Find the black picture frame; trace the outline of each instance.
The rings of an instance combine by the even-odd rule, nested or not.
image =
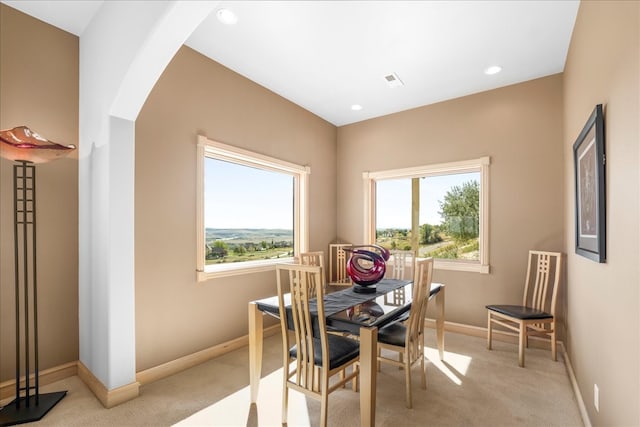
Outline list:
[[[575,253],[602,264],[606,261],[606,210],[605,187],[605,164],[604,121],[602,104],[597,104],[573,145],[575,190]]]

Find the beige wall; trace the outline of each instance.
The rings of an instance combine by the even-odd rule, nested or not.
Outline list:
[[[138,371],[247,334],[247,301],[275,294],[275,272],[259,273],[217,279],[202,283],[196,282],[196,191],[196,136],[201,133],[214,140],[310,167],[310,250],[325,250],[336,234],[335,215],[336,160],[335,155],[336,127],[188,48],[183,47],[173,59],[151,93],[136,122],[135,252],[136,260],[136,347]]]
[[[568,254],[568,330],[567,345],[582,394],[593,425],[640,425],[640,317],[640,273],[639,189],[640,101],[640,1],[589,1],[581,3],[565,69],[564,149],[565,227],[566,250]],[[575,211],[572,145],[594,107],[598,102],[604,105],[605,122],[607,239],[607,261],[603,265],[574,254]],[[600,388],[600,411],[596,412],[593,403],[594,383]]]
[[[25,125],[55,142],[78,145],[78,38],[10,8],[0,3],[0,130]],[[77,198],[78,176],[77,159],[66,158],[37,166],[37,234],[40,370],[78,360],[78,202]],[[12,162],[0,158],[0,349],[0,381],[15,379],[15,339]]]
[[[350,242],[361,242],[363,231],[362,172],[376,171],[471,159],[491,156],[489,237],[491,274],[435,270],[434,280],[447,284],[446,320],[486,327],[486,303],[518,303],[522,297],[528,249],[563,250],[562,217],[563,196],[562,127],[562,75],[549,77],[415,109],[338,128],[338,237]]]

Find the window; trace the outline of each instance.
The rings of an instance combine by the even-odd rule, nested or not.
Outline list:
[[[278,263],[291,259],[300,252],[305,252],[308,244],[307,195],[309,168],[261,155],[213,141],[203,136],[198,137],[198,156],[197,257],[198,281],[216,277],[270,270]]]
[[[389,249],[414,250],[422,257],[432,256],[435,260],[435,268],[489,273],[488,234],[488,220],[489,156],[478,159],[421,167],[364,173],[365,193],[365,238],[370,243],[376,243]]]

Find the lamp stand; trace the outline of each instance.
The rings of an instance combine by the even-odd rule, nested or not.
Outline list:
[[[0,410],[0,426],[7,426],[40,420],[66,395],[67,391],[39,394],[38,337],[36,254],[36,173],[35,164],[18,159],[13,166],[14,202],[15,309],[15,327],[16,399]],[[24,344],[24,351],[21,351],[21,340]],[[20,365],[23,357],[24,364]]]

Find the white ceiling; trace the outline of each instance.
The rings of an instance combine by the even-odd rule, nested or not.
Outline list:
[[[223,25],[213,12],[187,40],[188,46],[338,126],[562,72],[579,4],[577,0],[505,1],[222,1],[219,6],[233,10],[239,18],[235,25]],[[104,1],[9,1],[1,0],[6,4],[67,31],[80,36]],[[398,88],[389,88],[383,76],[394,73],[406,84]],[[501,73],[489,76],[482,71],[495,64],[504,67]],[[362,104],[362,111],[351,111],[351,104]]]

